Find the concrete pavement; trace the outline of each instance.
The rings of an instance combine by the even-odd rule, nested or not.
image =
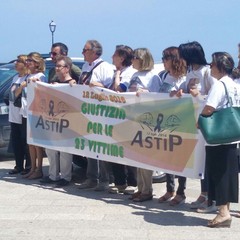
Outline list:
[[[240,236],[240,219],[233,217],[231,228],[223,229],[211,229],[206,227],[207,221],[213,218],[215,214],[200,214],[190,209],[189,204],[198,197],[200,189],[200,184],[199,180],[188,179],[186,193],[187,199],[186,204],[176,207],[171,207],[166,203],[160,205],[156,199],[166,191],[165,183],[155,183],[153,186],[155,195],[153,201],[141,203],[134,203],[128,199],[128,196],[117,194],[110,194],[106,192],[96,192],[92,190],[79,190],[77,187],[84,178],[84,174],[80,168],[74,168],[74,175],[72,184],[61,189],[39,184],[39,180],[27,180],[22,178],[21,175],[11,176],[6,173],[15,166],[12,160],[7,161],[0,161],[0,240],[89,240],[123,240],[127,239],[134,240],[148,240],[157,239],[172,240],[176,239],[183,240],[205,240],[209,239],[214,240],[224,239],[239,240]],[[240,204],[232,204],[231,207],[233,216],[240,208]],[[44,158],[44,173],[47,174],[48,168],[48,161]]]

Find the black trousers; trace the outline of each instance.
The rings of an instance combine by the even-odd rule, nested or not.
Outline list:
[[[166,180],[167,192],[174,192],[175,190],[175,175],[170,174],[166,174]],[[186,177],[179,176],[177,177],[178,179],[178,185],[177,192],[175,192],[179,195],[183,195],[185,194],[184,191],[186,187]]]
[[[13,151],[15,157],[16,167],[19,171],[21,171],[25,168],[30,168],[31,166],[31,161],[28,146],[27,142],[27,138],[26,133],[27,133],[26,124],[26,118],[22,118],[22,124],[12,123],[11,124],[11,140]],[[26,159],[25,166],[24,165],[24,159]]]
[[[128,166],[120,164],[114,163],[112,163],[112,170],[114,178],[114,181],[115,185],[123,185],[127,184],[129,186],[137,186],[137,168],[135,167]]]

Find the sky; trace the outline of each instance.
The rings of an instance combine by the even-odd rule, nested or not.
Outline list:
[[[86,41],[90,39],[96,39],[103,45],[103,53],[102,58],[108,62],[112,62],[112,56],[116,45],[122,44],[127,45],[133,48],[145,47],[150,50],[154,58],[155,62],[161,62],[162,52],[165,48],[172,46],[178,46],[182,43],[186,43],[190,41],[197,41],[203,46],[207,61],[211,62],[211,53],[218,51],[224,51],[230,53],[235,61],[237,66],[238,46],[240,39],[240,26],[239,22],[240,0],[203,0],[199,1],[193,0],[77,0],[5,0],[0,2],[0,62],[7,62],[15,58],[20,54],[27,54],[33,51],[43,53],[47,53],[51,50],[52,36],[49,27],[49,23],[53,20],[56,24],[56,30],[54,34],[54,42],[63,42],[69,47],[69,56],[74,57],[82,57],[82,50]]]

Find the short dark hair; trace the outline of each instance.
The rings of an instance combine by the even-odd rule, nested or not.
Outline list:
[[[91,45],[91,49],[96,52],[96,55],[100,57],[101,56],[103,51],[102,49],[102,45],[96,40],[88,40],[87,43],[89,43]]]
[[[122,45],[117,45],[116,47],[115,54],[116,52],[119,56],[124,58],[123,62],[122,63],[123,66],[128,67],[126,66],[130,66],[132,65],[133,53],[133,49],[128,46]]]
[[[181,58],[183,58],[186,62],[188,67],[191,65],[196,64],[203,65],[207,65],[207,61],[206,60],[204,51],[201,45],[201,44],[196,41],[192,41],[194,42],[189,42],[184,44],[180,44],[178,50],[179,48],[179,53]]]
[[[52,48],[59,47],[60,47],[60,54],[63,55],[67,56],[68,54],[68,48],[64,43],[58,42],[53,44],[52,43]]]

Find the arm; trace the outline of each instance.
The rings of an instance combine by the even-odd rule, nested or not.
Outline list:
[[[92,81],[89,83],[89,87],[94,87],[95,86],[104,88],[104,85],[100,82]]]
[[[205,105],[204,109],[203,109],[201,114],[207,116],[211,115],[215,110],[215,108],[208,105]]]
[[[117,70],[115,74],[114,89],[116,91],[118,91],[120,82],[120,72],[121,74],[120,70]]]

